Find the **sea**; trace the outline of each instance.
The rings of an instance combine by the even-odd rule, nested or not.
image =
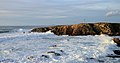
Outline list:
[[[113,50],[120,50],[120,48],[116,46],[116,45],[112,39],[115,37],[120,38],[119,36],[115,36],[101,35],[96,35],[76,36],[72,36],[64,35],[58,36],[53,33],[50,31],[49,31],[42,33],[34,32],[30,32],[33,28],[40,27],[42,26],[0,26],[0,63],[120,63],[120,58],[116,58],[106,57],[109,55],[117,55],[115,54],[114,54]]]

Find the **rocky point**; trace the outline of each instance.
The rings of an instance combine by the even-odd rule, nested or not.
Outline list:
[[[33,32],[46,32],[50,30],[52,30],[50,31],[57,35],[67,35],[71,36],[84,35],[95,35],[106,34],[112,36],[119,36],[120,34],[120,23],[81,23],[81,24],[67,25],[63,25],[53,26],[45,27],[35,28],[32,30],[30,31]]]

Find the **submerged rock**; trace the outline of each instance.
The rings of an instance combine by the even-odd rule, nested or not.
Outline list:
[[[50,56],[48,55],[41,55],[39,59],[39,60],[44,61],[46,61],[50,59]]]
[[[57,47],[57,45],[51,45],[53,46],[49,46],[52,47]]]
[[[51,30],[51,32],[52,32],[57,35],[68,35],[72,36],[83,35],[96,35],[105,34],[113,36],[120,35],[120,23],[81,23],[81,24],[67,25],[52,26],[48,27],[35,28],[32,30],[30,31],[33,32],[45,32]]]
[[[61,56],[61,54],[59,53],[54,52],[56,51],[50,51],[46,53],[51,53],[55,55],[56,56]]]
[[[35,58],[32,56],[28,56],[27,59],[29,60],[33,60]]]
[[[116,58],[120,58],[120,55],[107,55],[106,57]]]
[[[57,56],[61,56],[61,54],[59,53],[54,53],[56,57]]]
[[[61,50],[59,51],[63,53],[65,51]]]
[[[87,58],[85,59],[90,59],[91,60],[96,58],[90,57],[92,58]]]
[[[91,59],[96,59],[94,58],[88,58]]]
[[[46,52],[49,53],[55,53],[55,51],[48,51],[50,52]]]
[[[115,50],[113,51],[116,55],[120,55],[120,50]]]
[[[49,56],[47,55],[43,55],[40,57],[49,58]]]

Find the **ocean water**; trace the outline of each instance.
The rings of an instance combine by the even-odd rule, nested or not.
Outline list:
[[[0,26],[0,33],[12,33],[21,32],[25,32],[30,31],[32,28],[41,27],[43,26]]]
[[[114,58],[106,57],[107,55],[111,55],[111,54],[115,55],[113,52],[113,50],[120,49],[120,48],[116,46],[116,44],[112,41],[113,37],[105,35],[100,35],[90,36],[92,35],[84,36],[69,36],[65,35],[61,36],[54,35],[53,33],[49,31],[44,33],[30,33],[28,32],[36,26],[23,26],[19,27],[15,26],[11,27],[5,26],[2,27],[1,25],[0,30],[0,63],[119,63],[120,61],[120,59],[118,58]],[[120,37],[118,36],[117,36],[118,38]]]

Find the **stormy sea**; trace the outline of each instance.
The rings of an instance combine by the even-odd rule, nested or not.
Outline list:
[[[115,55],[113,51],[113,50],[120,49],[120,48],[116,46],[116,44],[112,41],[113,37],[115,37],[120,38],[119,36],[114,36],[102,35],[98,35],[76,36],[69,36],[65,35],[59,36],[56,35],[50,31],[48,31],[44,33],[30,32],[30,30],[38,26],[0,26],[0,63],[118,63],[120,62],[120,58],[116,58],[106,57],[109,55]]]

